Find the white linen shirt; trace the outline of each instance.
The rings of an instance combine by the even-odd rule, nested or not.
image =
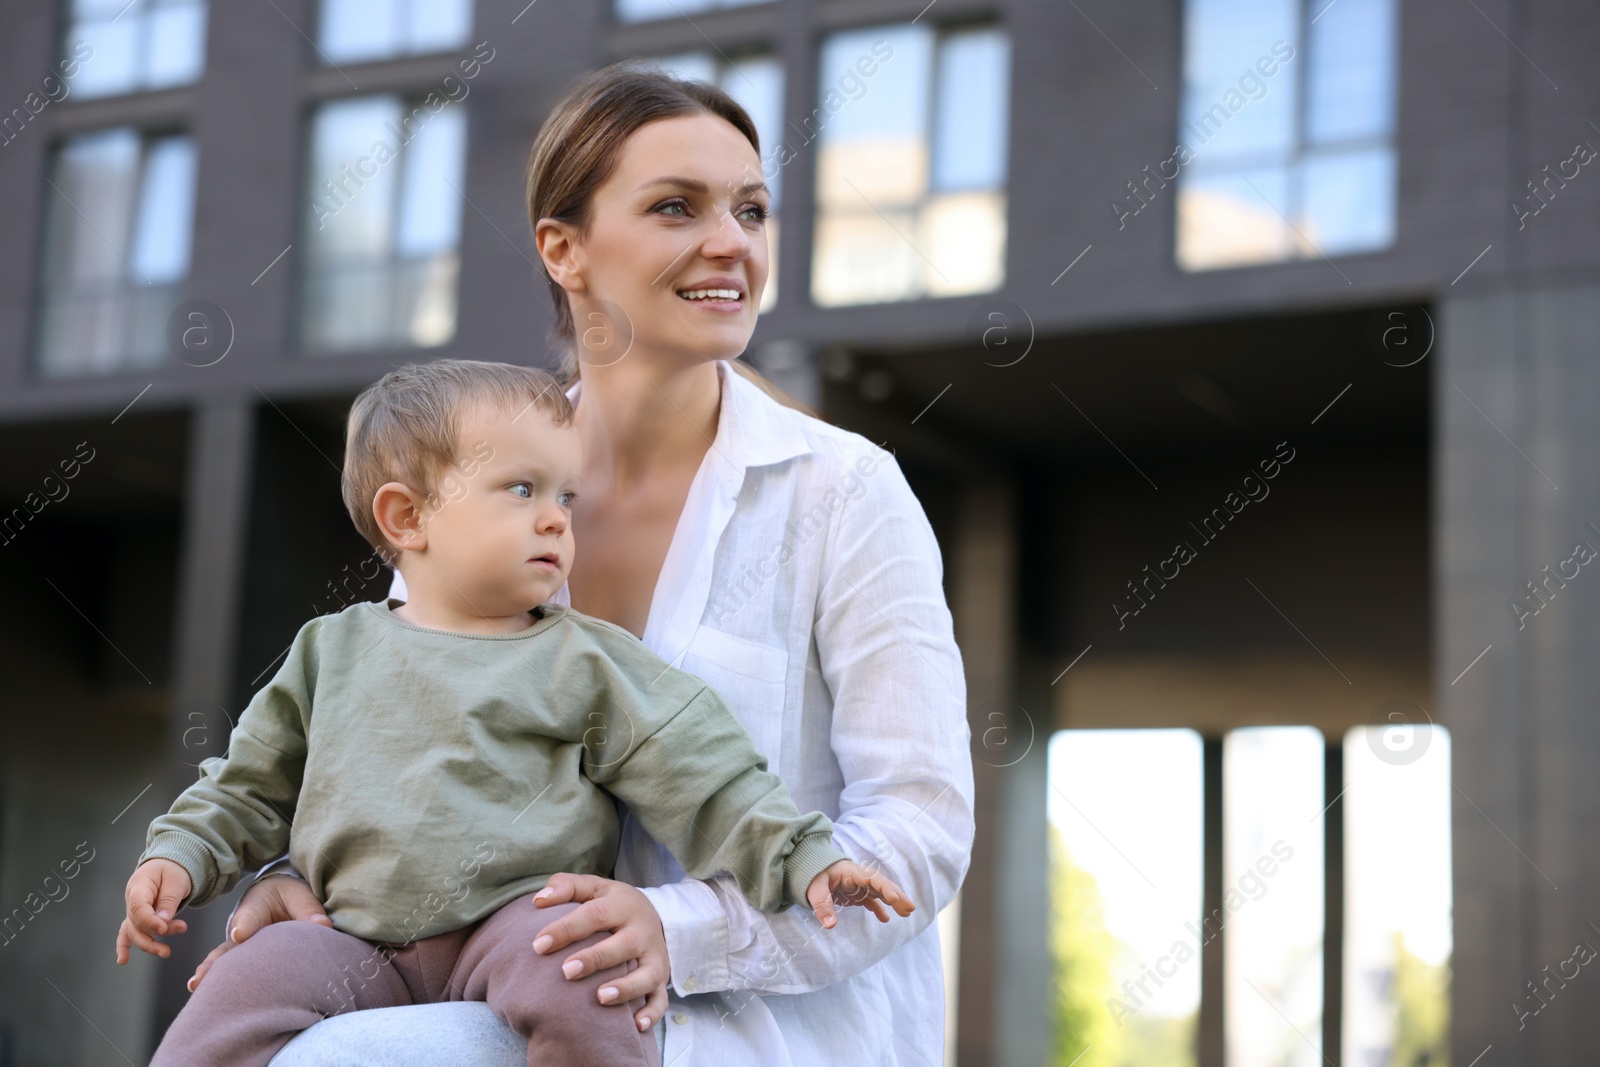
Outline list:
[[[746,902],[730,875],[695,881],[632,818],[624,818],[615,878],[641,887],[661,917],[672,965],[664,1063],[676,1067],[839,1065],[937,1067],[944,1062],[944,988],[936,916],[957,894],[971,857],[974,794],[963,668],[942,586],[942,556],[925,514],[891,454],[857,435],[785,407],[719,360],[721,399],[716,436],[691,485],[652,599],[642,642],[672,664],[701,677],[721,693],[803,811],[820,809],[835,822],[834,844],[857,862],[883,869],[917,904],[913,916],[881,924],[864,908],[842,908],[837,927],[827,932],[805,907],[765,913]],[[571,605],[565,584],[551,601]],[[391,596],[406,595],[397,572]],[[580,403],[581,381],[567,395]]]

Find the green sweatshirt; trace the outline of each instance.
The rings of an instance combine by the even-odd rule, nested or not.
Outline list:
[[[831,843],[832,822],[820,812],[802,815],[723,700],[699,678],[672,668],[623,629],[556,604],[542,604],[532,627],[511,635],[466,635],[414,627],[391,614],[395,602],[357,604],[302,626],[278,672],[247,706],[231,736],[228,756],[205,761],[200,776],[149,829],[143,861],[162,857],[182,865],[194,883],[188,905],[209,903],[230,875],[288,851],[338,929],[367,939],[404,942],[458,929],[543,886],[558,870],[610,876],[619,844],[618,798],[693,878],[729,871],[753,905],[772,911],[800,901],[814,876],[843,855]]]

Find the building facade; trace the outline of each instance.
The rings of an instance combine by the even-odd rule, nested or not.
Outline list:
[[[1388,887],[1408,884],[1407,854],[1443,863],[1450,1056],[1455,1063],[1582,1063],[1596,1031],[1575,943],[1600,944],[1585,904],[1600,879],[1586,836],[1600,734],[1587,707],[1598,673],[1584,646],[1600,611],[1583,569],[1600,544],[1599,180],[1587,171],[1600,143],[1599,9],[1578,0],[1316,0],[1045,3],[1040,0],[395,0],[208,4],[201,0],[62,1],[7,9],[0,47],[0,574],[5,575],[6,737],[0,785],[0,1064],[110,1063],[148,1056],[193,964],[220,936],[222,909],[199,912],[169,961],[113,967],[114,916],[145,825],[195,773],[306,618],[385,592],[337,497],[343,414],[355,392],[398,363],[439,356],[545,363],[550,311],[527,220],[522,168],[541,119],[575,77],[630,55],[721,84],[756,118],[773,206],[773,279],[748,359],[832,419],[896,450],[938,533],[968,679],[980,808],[973,867],[949,932],[951,1061],[964,1065],[1069,1063],[1092,1031],[1123,1043],[1167,957],[1119,956],[1100,1019],[1063,1024],[1050,837],[1065,802],[1155,890],[1172,886],[1129,831],[1098,828],[1149,801],[1181,830],[1176,897],[1197,928],[1177,1031],[1192,1064],[1387,1062],[1401,1046],[1396,968],[1367,967]],[[1296,728],[1259,752],[1313,800],[1293,889],[1261,867],[1262,906],[1231,902],[1254,860],[1234,808],[1270,836],[1275,792],[1248,802],[1249,730]],[[1354,769],[1395,723],[1442,739],[1449,736],[1440,819],[1368,803]],[[1151,748],[1090,799],[1053,768],[1058,731],[1187,731],[1171,775]],[[1304,921],[1307,951],[1252,986],[1244,947]]]

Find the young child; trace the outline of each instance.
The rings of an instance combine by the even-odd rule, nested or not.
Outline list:
[[[304,921],[272,924],[220,958],[164,1037],[152,1065],[265,1065],[282,1045],[323,1017],[346,1010],[457,999],[481,999],[529,1042],[528,1064],[657,1064],[657,1042],[632,1024],[641,1000],[620,1011],[600,1003],[596,990],[635,964],[572,980],[530,947],[540,929],[576,906],[534,907],[533,896],[556,871],[610,875],[619,841],[618,799],[694,878],[731,871],[752,904],[772,911],[804,899],[831,928],[834,903],[861,903],[887,922],[886,905],[907,916],[914,905],[883,875],[847,860],[831,843],[831,821],[818,811],[802,816],[720,696],[698,679],[671,667],[619,627],[546,602],[564,583],[574,555],[570,512],[581,469],[580,442],[567,398],[550,375],[536,369],[472,361],[440,361],[396,369],[360,395],[348,417],[344,500],[360,532],[404,575],[409,600],[354,604],[302,626],[280,669],[242,713],[226,758],[202,764],[202,774],[149,829],[146,848],[128,886],[117,960],[127,962],[129,944],[160,956],[177,908],[210,902],[234,873],[288,851],[327,909],[332,928]]]

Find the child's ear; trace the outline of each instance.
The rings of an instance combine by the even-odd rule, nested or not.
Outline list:
[[[402,483],[392,481],[384,484],[375,493],[372,506],[376,523],[390,545],[401,551],[421,551],[427,548],[427,536],[423,496]]]

